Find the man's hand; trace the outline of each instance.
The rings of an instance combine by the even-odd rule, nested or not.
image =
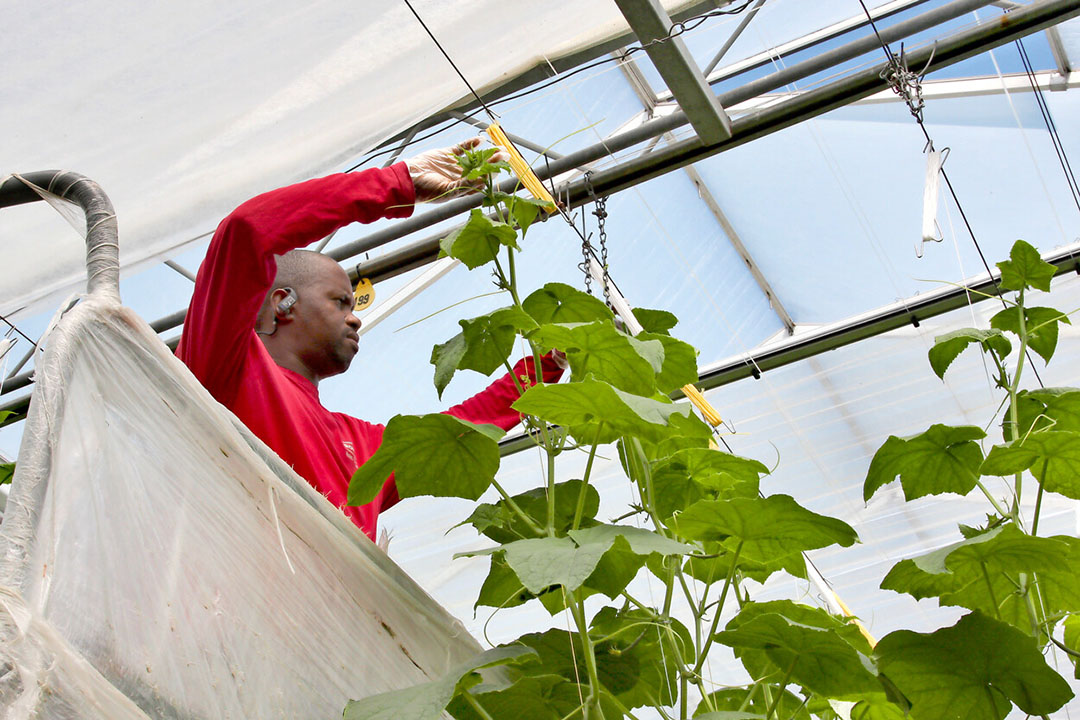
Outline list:
[[[456,158],[466,150],[475,149],[480,143],[482,138],[474,137],[449,148],[428,151],[406,161],[407,166],[414,184],[417,202],[442,201],[482,189],[484,185],[484,180],[467,181],[462,176],[462,169]],[[505,162],[509,158],[501,150],[490,157],[488,162]]]

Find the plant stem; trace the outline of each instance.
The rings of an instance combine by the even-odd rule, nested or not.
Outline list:
[[[585,706],[584,719],[589,720],[590,716],[590,709],[595,711],[598,717],[603,720],[603,711],[599,704],[599,681],[594,648],[589,634],[584,611],[584,602],[579,589],[573,592],[573,599],[570,605],[571,612],[577,626],[582,643],[589,683],[589,693]]]
[[[996,511],[1003,517],[1013,517],[1013,515],[1004,508],[1000,504],[993,496],[983,483],[980,478],[976,478],[975,483],[993,506]]]
[[[681,720],[687,720],[688,716],[687,677],[685,674],[680,674],[680,697],[679,701],[680,709],[680,716]]]
[[[732,557],[731,566],[718,602],[710,630],[704,641],[701,652],[696,662],[694,669],[694,673],[700,673],[707,656],[717,630],[726,599],[727,594],[733,583],[737,562],[744,543],[741,540]]]
[[[471,693],[466,690],[462,692],[462,695],[471,706],[483,720],[494,720],[479,703]]]
[[[1021,289],[1018,296],[1018,317],[1019,333],[1021,342],[1016,367],[1012,381],[1008,388],[1010,407],[1010,428],[1011,440],[1015,441],[1019,435],[1017,399],[1017,394],[1026,356],[1028,339],[1024,303],[1024,290]],[[1020,504],[1023,484],[1022,477],[1023,473],[1018,471],[1015,475],[1014,483],[1013,516],[1015,521],[1020,525]]]
[[[511,510],[532,530],[539,536],[544,534],[544,530],[534,522],[532,518],[521,509],[496,480],[492,480],[492,484]]]
[[[1035,507],[1033,517],[1031,533],[1032,536],[1036,536],[1039,522],[1044,491],[1044,487],[1041,481],[1039,483]],[[1042,476],[1045,477],[1048,463],[1048,460],[1044,460],[1042,472]]]
[[[779,706],[784,696],[788,682],[796,664],[798,658],[796,655],[779,685],[780,690],[775,700],[766,711],[766,720],[768,720],[773,717],[775,712],[775,717],[779,718]]]
[[[572,525],[573,530],[578,529],[582,518],[585,500],[594,461],[598,447],[598,443],[604,424],[602,421],[598,426],[588,457],[582,480],[583,483],[579,494]]]

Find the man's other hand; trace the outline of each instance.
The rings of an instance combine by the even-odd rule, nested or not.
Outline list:
[[[482,189],[484,185],[484,180],[466,181],[462,176],[462,169],[456,158],[466,150],[475,149],[481,142],[481,138],[474,137],[448,148],[427,151],[406,161],[414,185],[417,202],[439,202]],[[508,160],[506,153],[499,151],[490,157],[488,162],[504,162]]]

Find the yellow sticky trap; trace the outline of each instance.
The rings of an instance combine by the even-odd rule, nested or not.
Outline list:
[[[361,277],[354,291],[354,303],[353,312],[358,312],[368,308],[373,303],[375,296],[373,285],[370,279]]]
[[[524,186],[536,199],[545,201],[549,204],[541,208],[549,213],[553,212],[557,209],[554,199],[513,144],[509,140],[504,132],[497,123],[493,123],[486,128],[486,132],[493,143],[509,154],[509,164]]]

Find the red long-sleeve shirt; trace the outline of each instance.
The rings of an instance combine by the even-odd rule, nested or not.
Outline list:
[[[242,204],[219,224],[198,274],[177,354],[216,399],[228,408],[298,473],[343,511],[371,538],[375,538],[378,514],[399,500],[392,477],[371,504],[361,507],[346,507],[348,482],[356,469],[377,451],[385,427],[322,407],[316,385],[299,374],[276,364],[254,331],[257,315],[276,274],[275,256],[305,246],[352,222],[371,222],[382,217],[408,217],[415,203],[414,188],[404,163],[385,169],[327,176],[266,193]],[[519,396],[511,375],[506,375],[477,395],[446,412],[476,423],[491,423],[508,430],[519,422],[521,416],[509,407]],[[562,372],[552,360],[543,360],[544,382],[556,382]],[[531,362],[521,361],[514,369],[515,374],[533,376]]]

